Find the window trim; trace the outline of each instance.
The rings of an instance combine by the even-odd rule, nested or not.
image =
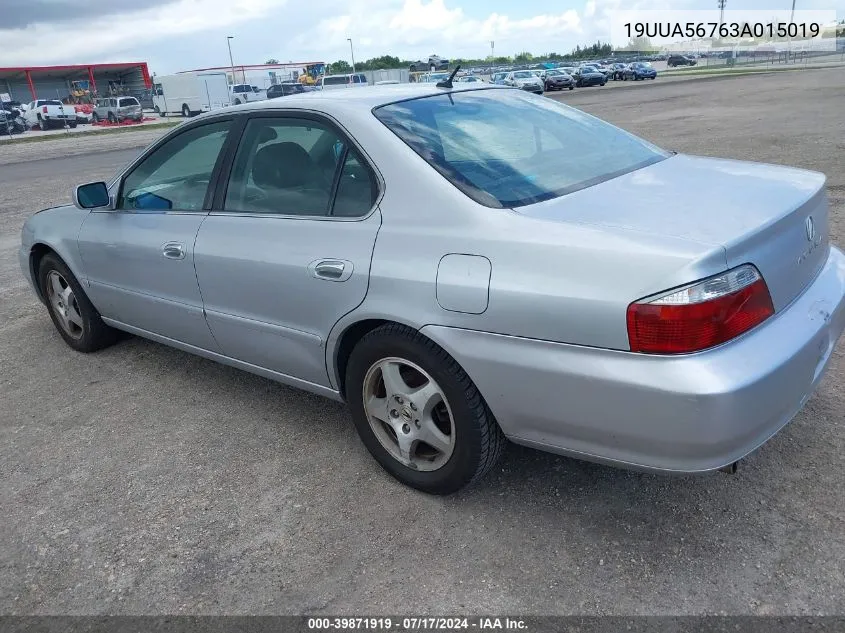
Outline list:
[[[242,128],[240,118],[230,114],[226,116],[216,116],[185,124],[180,125],[150,146],[111,181],[108,187],[110,194],[115,186],[113,198],[114,209],[91,210],[94,212],[121,213],[137,213],[133,210],[115,208],[121,197],[126,179],[150,156],[164,145],[181,135],[207,125],[229,122],[232,124],[211,173],[209,183],[201,209],[195,210],[158,210],[154,212],[146,212],[147,215],[182,215],[207,214],[211,206],[213,195],[217,188],[217,180],[235,134],[239,136]]]
[[[214,194],[208,214],[212,216],[228,216],[262,218],[289,219],[304,221],[360,222],[370,218],[379,206],[385,191],[384,180],[371,158],[347,129],[334,118],[327,114],[318,111],[292,108],[275,109],[268,108],[240,115],[241,123],[237,129],[237,142],[233,142],[226,155],[216,182]],[[313,216],[277,213],[254,213],[226,210],[223,207],[236,154],[242,140],[246,126],[250,120],[262,118],[283,118],[312,120],[325,126],[335,132],[340,140],[345,143],[344,158],[348,153],[350,147],[354,148],[358,155],[374,177],[377,188],[377,193],[369,210],[360,216],[351,217],[331,215]],[[333,182],[330,211],[334,208],[337,186]],[[339,173],[344,166],[339,163],[339,167],[335,174],[335,180],[339,179]]]

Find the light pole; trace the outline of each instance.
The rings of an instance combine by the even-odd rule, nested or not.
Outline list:
[[[491,49],[491,59],[495,58],[494,47],[494,41],[490,41]]]
[[[230,41],[235,38],[233,36],[227,36],[227,44],[229,52],[231,69],[232,71],[232,84],[235,85],[236,81],[235,69],[233,59]]]
[[[726,0],[717,0],[717,3],[720,10],[720,17],[719,24],[720,28],[723,23],[723,19],[724,11],[726,4]]]
[[[350,48],[352,61],[352,69],[353,73],[355,73],[355,69],[354,52],[353,48],[352,39],[351,38],[347,38],[350,44]]]

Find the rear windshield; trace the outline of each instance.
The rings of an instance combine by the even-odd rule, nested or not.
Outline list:
[[[529,95],[517,90],[486,89],[468,92],[455,92],[404,101],[379,107],[374,112],[378,118],[453,184],[479,203],[492,207],[518,207],[554,198],[598,183],[662,160],[670,155],[661,149],[598,119],[551,99]]]
[[[135,106],[140,105],[136,98],[121,98],[119,101],[118,107],[122,107]]]

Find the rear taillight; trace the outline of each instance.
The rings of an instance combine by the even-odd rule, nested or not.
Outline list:
[[[47,114],[48,110],[47,106],[42,106],[42,112]]]
[[[755,327],[774,314],[774,307],[765,281],[754,266],[744,265],[729,271],[659,297],[630,304],[627,313],[627,327],[631,351],[646,353],[673,354],[699,351],[724,343]]]

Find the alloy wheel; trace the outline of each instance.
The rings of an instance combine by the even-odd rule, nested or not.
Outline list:
[[[66,280],[59,272],[53,270],[48,273],[46,285],[48,300],[59,323],[65,333],[74,339],[82,338],[84,331],[84,323],[78,303],[71,287]]]
[[[393,357],[379,360],[370,367],[363,382],[363,400],[365,412],[371,428],[379,442],[392,457],[409,468],[420,471],[434,471],[445,465],[451,457],[455,447],[455,427],[452,412],[443,390],[427,372],[417,365],[405,359]]]

